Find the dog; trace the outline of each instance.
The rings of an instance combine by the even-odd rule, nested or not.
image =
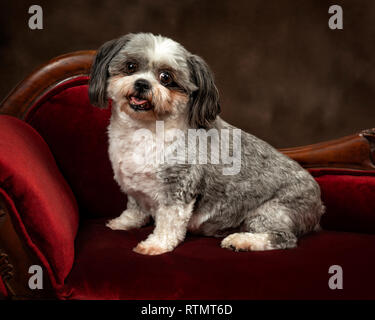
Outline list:
[[[125,36],[107,42],[100,47],[92,65],[89,83],[89,97],[92,104],[104,109],[112,100],[112,113],[108,128],[109,152],[115,179],[128,198],[127,209],[118,217],[107,222],[107,226],[114,230],[128,230],[144,226],[153,218],[155,225],[153,232],[133,249],[138,254],[157,255],[172,251],[183,241],[188,231],[205,236],[222,237],[221,247],[237,251],[255,251],[294,248],[300,236],[319,229],[320,218],[324,212],[319,186],[310,174],[295,161],[282,154],[262,140],[241,130],[239,144],[232,143],[226,144],[231,152],[240,150],[241,166],[238,173],[230,175],[220,171],[226,166],[222,163],[167,163],[159,162],[143,164],[134,157],[142,145],[146,147],[146,157],[155,158],[155,144],[135,141],[134,137],[139,130],[147,129],[155,139],[157,122],[164,122],[164,142],[168,147],[173,143],[165,137],[175,129],[187,134],[192,129],[207,133],[212,130],[238,130],[220,118],[219,94],[211,71],[203,59],[191,53],[178,43],[166,37],[149,33],[126,34]]]

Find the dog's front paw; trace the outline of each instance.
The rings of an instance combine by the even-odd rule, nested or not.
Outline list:
[[[144,225],[149,221],[149,215],[142,212],[143,211],[131,209],[126,209],[120,216],[114,219],[110,220],[105,225],[113,230],[129,230],[142,227]]]
[[[152,243],[145,241],[141,242],[133,249],[134,252],[145,255],[159,255],[173,250],[170,249],[162,246],[155,243]]]
[[[119,217],[108,221],[106,224],[106,226],[113,230],[127,230],[131,229],[128,224],[124,223],[123,219],[120,218],[122,217]]]

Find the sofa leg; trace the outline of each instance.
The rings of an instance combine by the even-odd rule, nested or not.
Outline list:
[[[10,297],[14,297],[15,293],[12,287],[11,286],[10,281],[12,278],[14,274],[14,269],[13,265],[9,263],[8,255],[0,249],[0,276]],[[0,213],[0,220],[1,218],[1,211]]]

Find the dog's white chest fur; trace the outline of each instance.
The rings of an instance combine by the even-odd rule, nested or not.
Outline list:
[[[109,157],[112,163],[115,179],[125,193],[132,196],[144,210],[150,211],[152,215],[159,205],[162,195],[160,191],[162,187],[156,176],[157,171],[161,163],[157,161],[160,152],[155,143],[156,139],[155,127],[148,128],[145,135],[142,134],[146,131],[144,127],[138,127],[137,123],[123,115],[115,114],[111,117],[111,122],[108,128],[109,142]],[[163,141],[164,149],[164,153],[168,152],[169,141]],[[165,137],[168,137],[168,129],[164,131]],[[164,157],[168,157],[167,153]]]
[[[136,156],[139,151],[139,143],[134,143],[136,129],[132,122],[128,122],[124,125],[118,122],[122,121],[113,115],[108,129],[109,139],[109,157],[111,161],[115,179],[120,186],[123,192],[132,196],[136,199],[139,205],[152,212],[156,208],[157,204],[155,200],[157,197],[157,191],[161,189],[156,180],[156,168],[153,163],[147,164],[142,164]],[[144,149],[150,157],[154,156],[155,152],[154,146],[145,144]]]

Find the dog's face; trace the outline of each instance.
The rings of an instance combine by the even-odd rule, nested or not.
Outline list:
[[[137,120],[146,121],[165,119],[169,117],[184,116],[191,127],[208,127],[211,121],[215,119],[220,110],[218,102],[218,92],[214,83],[212,74],[203,60],[197,56],[191,54],[184,47],[172,40],[161,36],[155,36],[151,34],[140,33],[138,34],[130,34],[106,43],[99,49],[92,67],[89,90],[90,100],[94,104],[104,108],[107,104],[107,97],[113,100],[116,108]]]

